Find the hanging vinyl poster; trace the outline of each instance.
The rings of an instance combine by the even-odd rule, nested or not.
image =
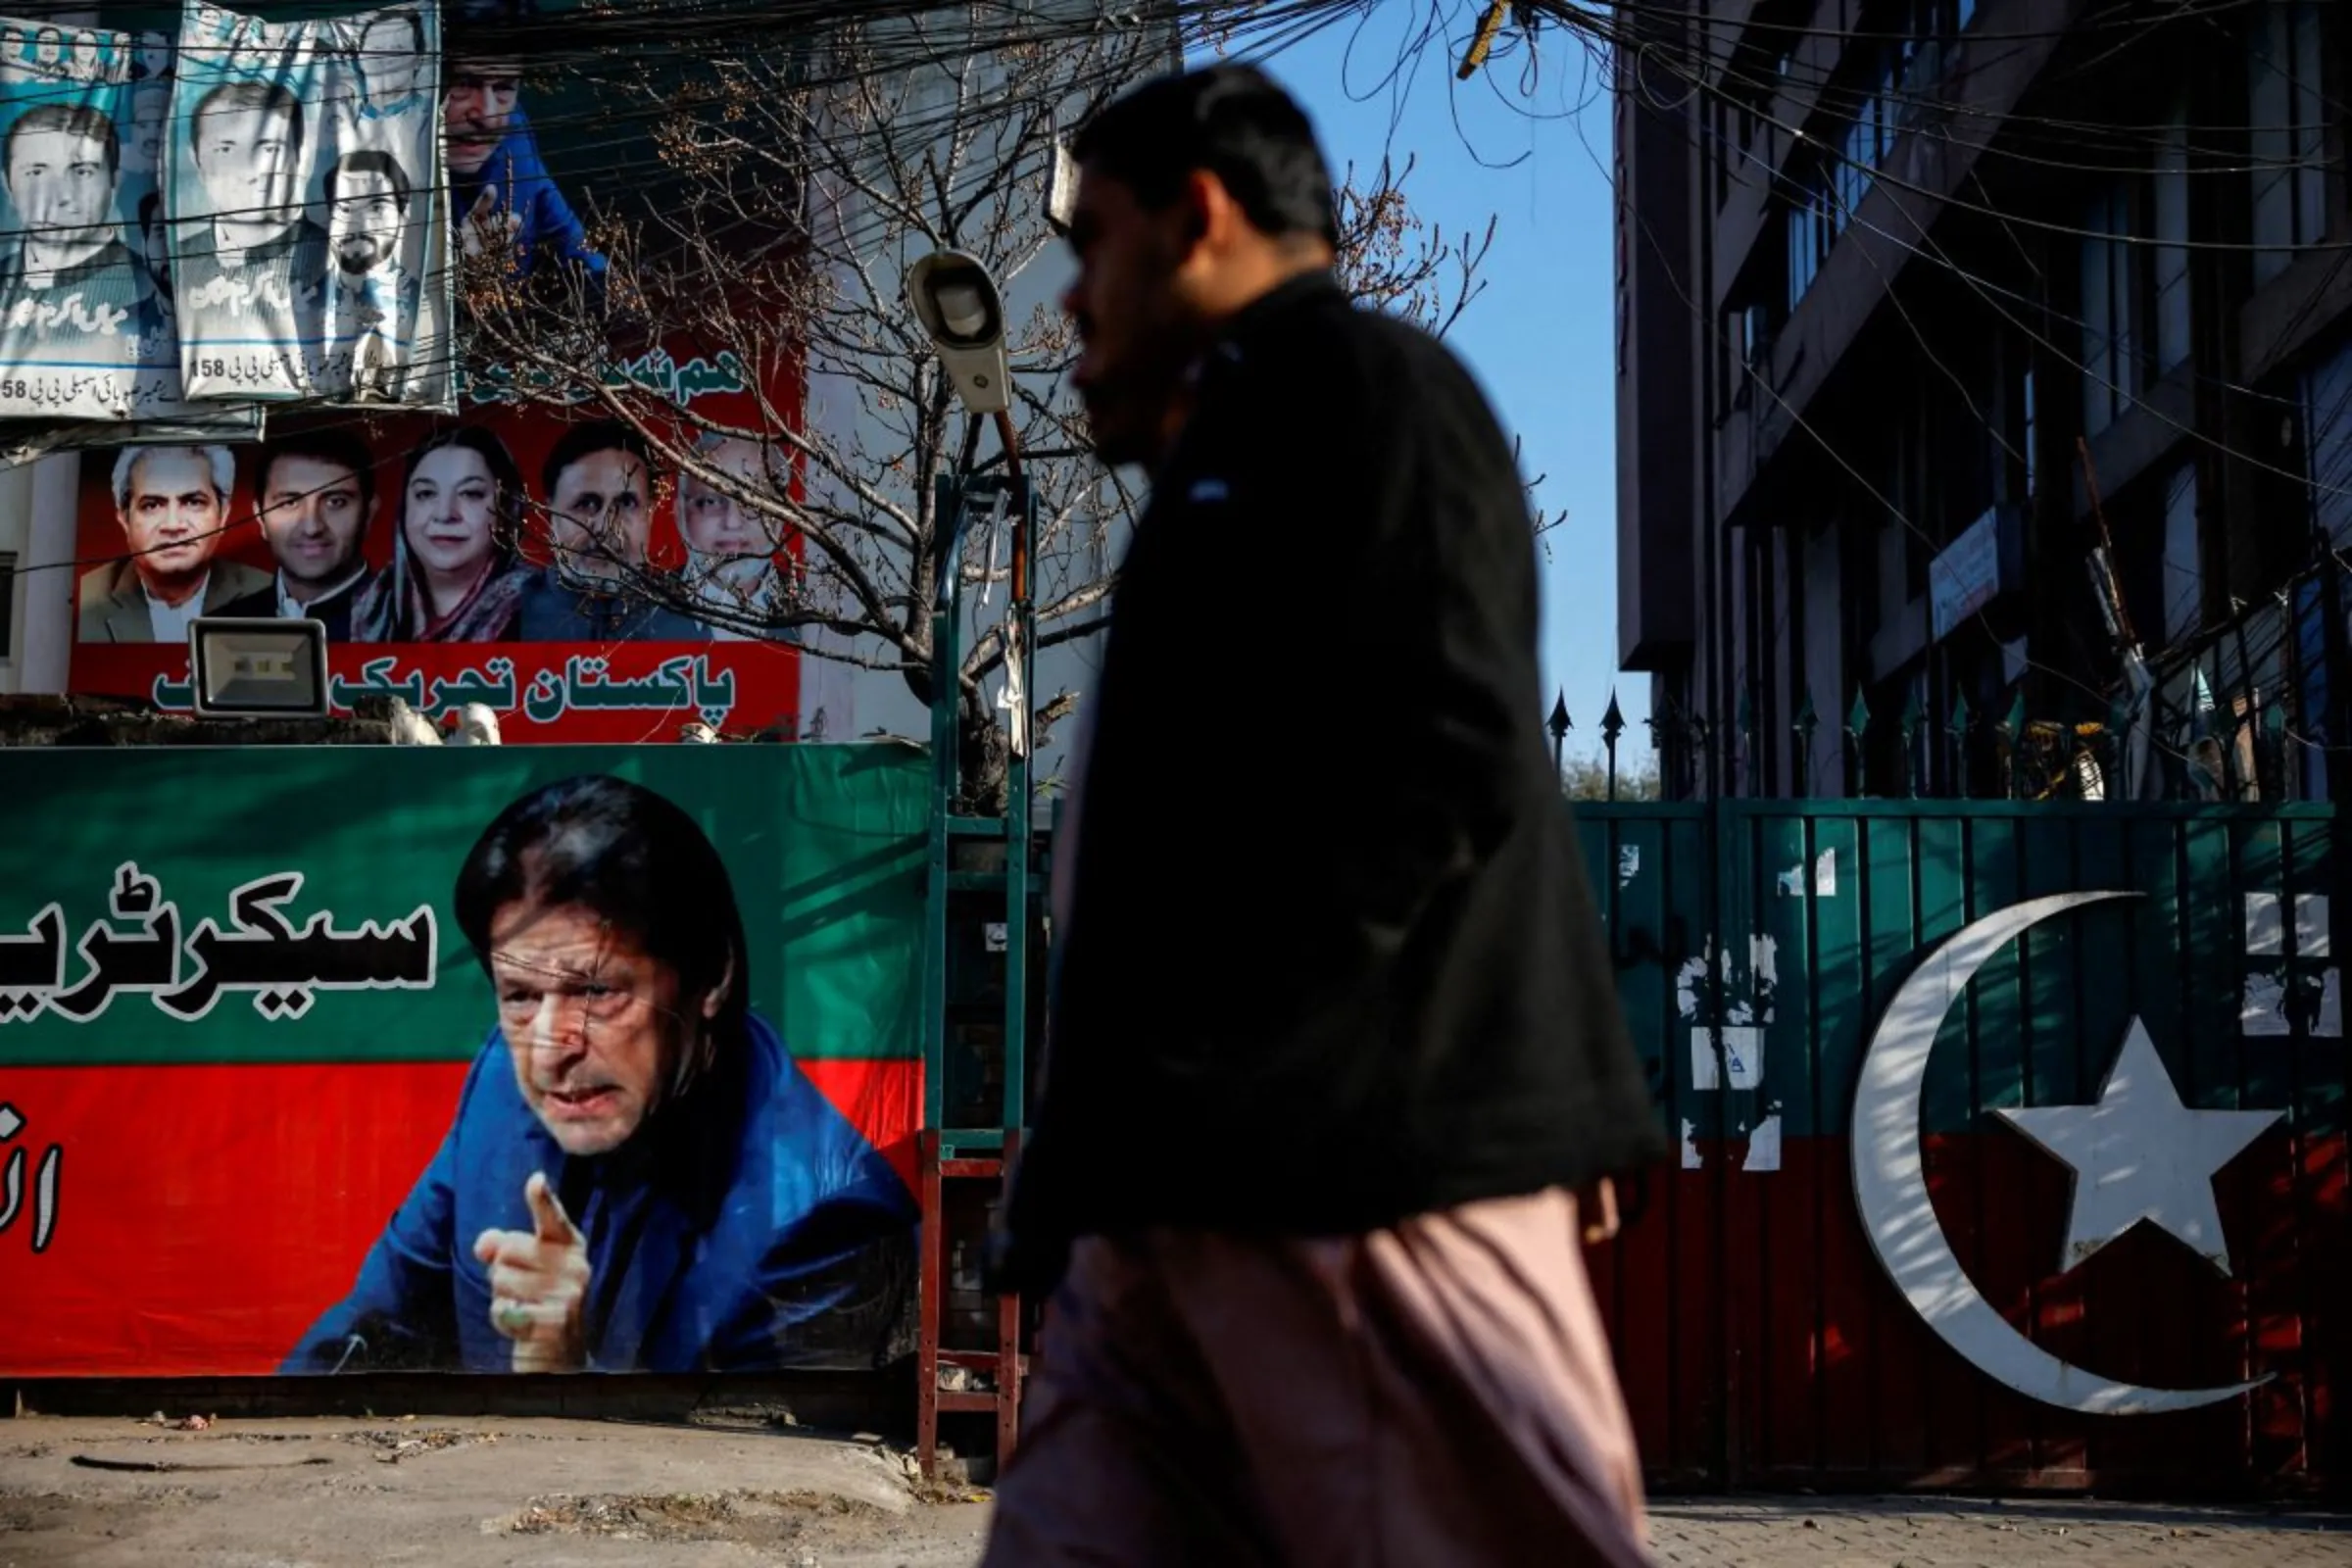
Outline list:
[[[312,215],[310,198],[329,97],[326,61],[317,23],[276,24],[201,4],[189,8],[183,21],[172,104],[172,156],[167,192],[183,385],[191,399],[288,399],[310,392],[309,360],[324,344],[323,300],[329,250],[327,229]]]
[[[437,170],[440,53],[437,8],[413,4],[363,13],[324,24],[331,104],[332,158],[321,173],[330,254],[324,288],[324,351],[313,370],[317,390],[337,401],[443,405],[447,400],[444,360],[451,347],[432,328],[448,313],[424,309],[427,291],[448,282],[444,258],[433,242],[441,227]]]
[[[15,20],[0,20],[0,189],[5,195],[0,251],[0,418],[125,420],[136,413],[141,366],[148,354],[164,355],[171,343],[169,316],[143,249],[133,242],[155,185],[156,149],[165,112],[161,100],[132,79],[129,35]]]
[[[185,11],[172,100],[173,151],[170,194],[182,374],[190,397],[403,404],[423,366],[416,351],[438,205],[438,13],[432,5],[411,5],[284,24],[199,3]],[[426,404],[443,402],[436,375],[416,381]]]

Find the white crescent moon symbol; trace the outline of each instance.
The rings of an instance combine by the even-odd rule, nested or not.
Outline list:
[[[2091,891],[2047,896],[2019,904],[1972,923],[1936,949],[1899,989],[1880,1020],[1862,1064],[1851,1128],[1853,1178],[1857,1201],[1871,1247],[1890,1279],[1932,1330],[1971,1364],[2020,1394],[2057,1407],[2088,1414],[2147,1414],[2195,1408],[2232,1398],[2271,1380],[2269,1376],[2230,1387],[2168,1391],[2099,1378],[2045,1351],[2013,1327],[1973,1286],[1939,1225],[1924,1178],[1920,1124],[1925,1074],[1934,1045],[1951,1005],[1984,963],[2026,929],[2056,914],[2101,901],[2141,896],[2134,892]]]

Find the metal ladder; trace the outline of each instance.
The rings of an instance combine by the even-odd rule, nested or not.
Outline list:
[[[1018,637],[1019,698],[1007,771],[1006,812],[1003,817],[956,815],[959,781],[956,673],[963,658],[960,552],[975,502],[1001,500],[1033,524],[1035,500],[1024,478],[995,476],[965,481],[941,477],[936,501],[947,538],[933,609],[932,791],[923,983],[924,1115],[918,1137],[918,1200],[920,1208],[917,1456],[926,1480],[937,1475],[939,1418],[943,1412],[993,1412],[996,1418],[996,1461],[1001,1468],[1014,1448],[1026,1358],[1021,1349],[1021,1298],[1007,1294],[995,1302],[995,1345],[983,1350],[943,1345],[950,1273],[948,1194],[960,1183],[1002,1183],[1018,1152],[1027,1107],[1026,1047],[1032,944],[1045,878],[1033,867],[1032,753],[1034,612],[1023,572],[1016,569],[1010,618]],[[970,1008],[950,993],[959,917],[990,893],[1003,900],[1002,1096],[992,1121],[976,1126],[949,1126],[948,1086],[951,1014]],[[970,844],[1003,844],[1002,864],[994,870],[957,869],[958,848]],[[941,1389],[942,1373],[952,1367],[988,1378],[987,1389]],[[984,948],[997,947],[983,915]]]

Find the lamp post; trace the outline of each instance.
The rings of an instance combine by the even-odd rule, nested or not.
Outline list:
[[[992,416],[1004,451],[1012,502],[1011,612],[1005,631],[1008,696],[1013,702],[1013,750],[1016,760],[1027,756],[1030,734],[1027,670],[1030,599],[1029,568],[1031,505],[1011,411],[1011,389],[1002,295],[985,265],[975,257],[956,250],[937,250],[918,259],[906,271],[906,294],[958,398],[971,416]],[[953,481],[957,519],[966,504],[968,475],[959,471]],[[954,572],[956,530],[952,532],[942,567]]]
[[[1011,389],[1002,295],[984,264],[965,253],[943,249],[918,259],[906,273],[906,295],[961,403],[972,416],[993,416],[1016,490],[1012,546],[1012,599],[1016,608],[1028,603],[1028,535],[1025,486],[1016,429],[1011,415]],[[965,475],[956,475],[959,502]]]

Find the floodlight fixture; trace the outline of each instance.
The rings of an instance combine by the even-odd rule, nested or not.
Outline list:
[[[189,645],[195,712],[205,716],[255,716],[324,717],[330,712],[325,625],[315,619],[199,616],[190,625]]]

